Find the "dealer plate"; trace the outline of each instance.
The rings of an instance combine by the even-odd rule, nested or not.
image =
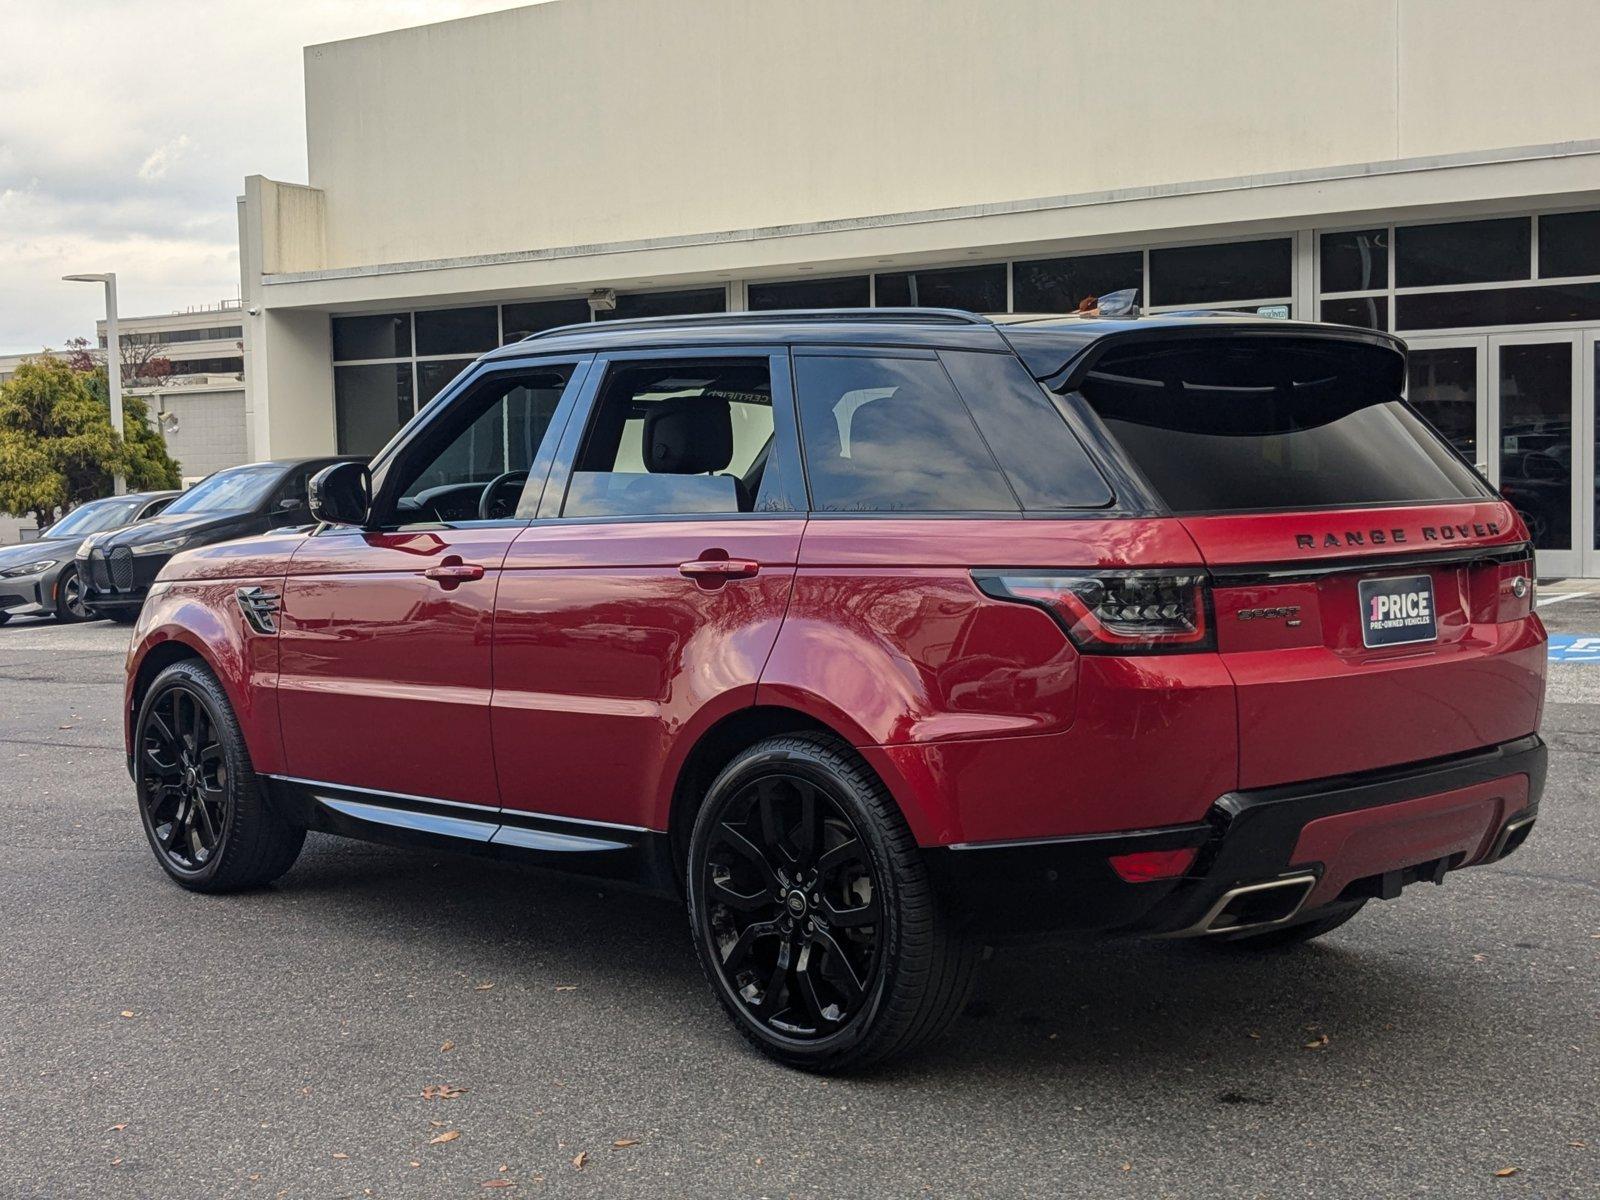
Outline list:
[[[1363,580],[1359,584],[1363,640],[1365,647],[1374,648],[1434,641],[1438,638],[1432,576],[1420,575]]]

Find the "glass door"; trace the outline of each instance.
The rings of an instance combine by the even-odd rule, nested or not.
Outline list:
[[[1580,408],[1592,411],[1592,404],[1581,404],[1585,379],[1584,347],[1587,339],[1580,333],[1527,333],[1490,336],[1490,355],[1488,421],[1494,435],[1489,441],[1489,473],[1507,500],[1516,506],[1530,529],[1537,553],[1537,572],[1542,576],[1580,575],[1591,550],[1593,472],[1584,473],[1592,452],[1592,434],[1579,442]]]
[[[1408,339],[1407,397],[1415,407],[1451,442],[1462,456],[1488,474],[1488,340],[1487,336]]]
[[[1583,576],[1600,577],[1600,486],[1596,473],[1600,470],[1600,427],[1597,423],[1597,412],[1600,408],[1600,331],[1590,331],[1583,335],[1583,378],[1578,407],[1578,431],[1579,467],[1580,543],[1584,550],[1578,568]]]

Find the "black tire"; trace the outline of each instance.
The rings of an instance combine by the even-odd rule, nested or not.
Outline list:
[[[1341,926],[1353,918],[1365,906],[1365,899],[1324,910],[1323,915],[1298,923],[1251,933],[1207,939],[1212,943],[1225,949],[1254,951],[1292,948],[1322,936]]]
[[[304,842],[305,829],[289,824],[272,807],[257,779],[237,720],[222,687],[202,663],[186,659],[168,666],[152,682],[141,705],[136,726],[134,776],[141,822],[156,858],[168,875],[185,888],[202,892],[225,892],[264,885],[280,877],[294,864]]]
[[[710,986],[742,1035],[761,1052],[787,1065],[815,1072],[855,1071],[909,1052],[947,1029],[970,995],[978,953],[940,909],[915,841],[890,795],[866,765],[846,746],[816,734],[767,738],[741,753],[714,779],[695,819],[686,871],[688,912],[697,953]]]
[[[54,616],[57,623],[75,623],[91,619],[91,615],[83,602],[83,591],[77,569],[72,565],[63,568],[56,582],[56,602]]]

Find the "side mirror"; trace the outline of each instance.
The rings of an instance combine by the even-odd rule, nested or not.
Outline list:
[[[302,505],[300,499],[293,497],[288,497],[279,501],[276,507],[277,511],[283,513],[292,513],[300,509]]]
[[[337,463],[324,468],[310,479],[308,488],[309,506],[312,517],[320,522],[342,525],[364,526],[368,519],[371,503],[371,480],[369,471],[364,464],[354,461]]]

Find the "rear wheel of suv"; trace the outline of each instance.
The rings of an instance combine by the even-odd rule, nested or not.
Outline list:
[[[971,989],[976,953],[939,909],[914,839],[884,786],[849,749],[822,736],[798,735],[766,739],[743,752],[712,782],[691,834],[687,879],[688,906],[698,956],[714,991],[744,1037],[766,1054],[791,1066],[818,1071],[856,1070],[910,1050],[943,1031],[960,1011]]]
[[[1246,950],[1265,950],[1293,947],[1310,941],[1332,931],[1352,919],[1365,906],[1365,899],[1328,909],[1323,915],[1300,923],[1261,931],[1210,939],[1215,944],[1227,949]]]
[[[136,727],[134,775],[143,826],[159,863],[175,881],[194,891],[221,892],[262,885],[279,877],[293,865],[303,844],[305,831],[284,821],[264,797],[231,705],[216,678],[201,664],[188,659],[169,666],[156,677],[143,698]]]

